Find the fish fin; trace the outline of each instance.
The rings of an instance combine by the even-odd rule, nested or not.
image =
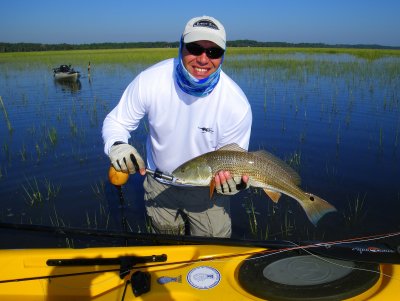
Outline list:
[[[302,207],[305,211],[310,221],[316,226],[319,220],[326,214],[330,212],[334,212],[337,211],[335,207],[326,201],[319,197],[315,195],[309,193],[305,193],[306,197],[303,201],[299,202]]]
[[[294,185],[299,186],[301,183],[301,179],[297,172],[289,166],[286,162],[272,154],[264,150],[257,150],[259,151],[252,152],[250,153],[257,157],[261,158],[266,159],[279,170],[289,176],[289,177]]]
[[[228,144],[224,146],[223,146],[216,151],[232,151],[247,152],[246,150],[239,146],[239,145],[235,143],[230,143],[232,144]]]
[[[279,200],[281,196],[281,193],[279,192],[273,191],[266,188],[263,189],[265,193],[269,196],[274,203],[277,203]]]
[[[215,188],[215,179],[213,178],[210,182],[210,199],[212,198]]]

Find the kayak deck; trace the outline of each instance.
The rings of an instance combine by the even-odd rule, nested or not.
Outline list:
[[[245,259],[266,249],[250,247],[218,246],[203,245],[180,245],[176,246],[146,246],[78,249],[44,249],[0,250],[0,300],[7,300],[165,300],[215,300],[219,298],[225,298],[231,300],[262,300],[244,290],[238,280],[238,271]],[[381,270],[381,276],[374,286],[350,300],[394,300],[400,293],[400,265],[385,264],[380,266]],[[48,260],[58,260],[67,259],[67,265],[69,259],[112,259],[130,256],[151,258],[155,255],[161,256],[157,262],[138,263],[131,268],[130,272],[125,275],[121,266],[114,264],[109,265],[53,266],[48,266]],[[150,291],[146,292],[145,279],[149,279]],[[135,286],[139,289],[138,296],[133,295]],[[165,262],[162,258],[166,255]],[[132,278],[132,274],[137,275]]]

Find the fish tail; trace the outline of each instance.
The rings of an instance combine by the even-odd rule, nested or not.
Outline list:
[[[319,220],[326,214],[330,212],[334,212],[337,211],[335,207],[326,201],[319,197],[315,195],[309,193],[305,193],[305,196],[301,202],[299,202],[302,207],[306,213],[307,216],[310,221],[316,226]]]

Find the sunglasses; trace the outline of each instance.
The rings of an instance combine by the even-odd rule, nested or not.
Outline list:
[[[217,59],[219,58],[224,54],[225,50],[219,47],[215,47],[205,48],[195,43],[186,43],[185,46],[188,52],[193,55],[198,56],[205,52],[207,57],[211,59]]]

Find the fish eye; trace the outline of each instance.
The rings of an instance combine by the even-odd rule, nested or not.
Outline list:
[[[309,196],[311,197],[309,198],[312,202],[313,201],[315,200],[313,196]]]

